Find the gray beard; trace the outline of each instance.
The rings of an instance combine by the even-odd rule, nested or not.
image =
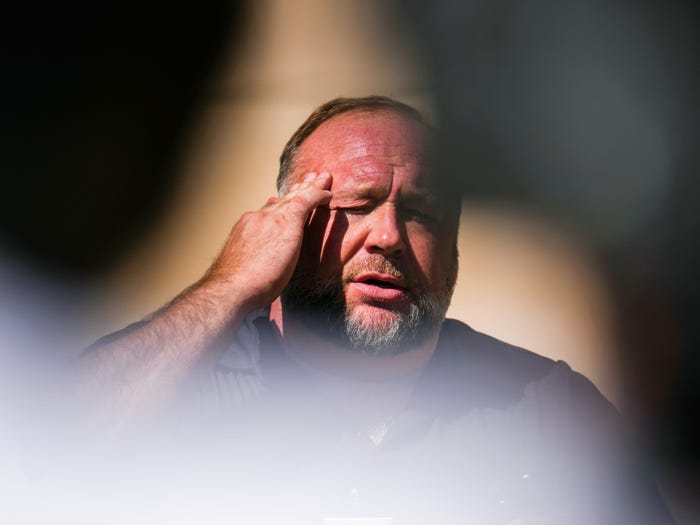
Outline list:
[[[297,267],[291,280],[281,296],[284,309],[321,336],[352,350],[369,355],[395,355],[419,346],[437,333],[444,319],[453,292],[457,271],[456,255],[444,288],[431,297],[413,280],[408,279],[411,301],[405,310],[387,310],[381,322],[365,322],[353,315],[352,309],[346,304],[342,277],[323,280],[309,276]],[[391,262],[380,255],[374,255],[365,261],[360,270],[372,270],[406,279],[406,275]]]

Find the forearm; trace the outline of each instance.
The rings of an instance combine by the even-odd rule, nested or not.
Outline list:
[[[186,385],[194,384],[211,370],[251,308],[238,297],[232,284],[219,280],[205,279],[181,294],[167,306],[152,315],[146,321],[124,335],[94,345],[78,360],[80,393],[98,401],[101,411],[105,409],[118,418],[127,417],[132,414],[149,412],[165,405]]]
[[[91,347],[80,360],[79,396],[86,399],[98,399],[100,412],[110,417],[129,417],[133,414],[143,414],[168,403],[185,385],[196,383],[197,378],[211,371],[249,312],[271,304],[281,293],[291,278],[299,256],[305,225],[313,209],[330,201],[330,175],[313,173],[295,185],[282,198],[271,198],[259,211],[245,213],[233,227],[222,249],[203,279],[180,295],[168,305],[134,327],[103,339]]]

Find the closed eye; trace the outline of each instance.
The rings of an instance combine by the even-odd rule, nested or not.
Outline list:
[[[364,215],[370,213],[374,209],[374,205],[360,205],[356,206],[332,206],[329,208],[351,215]]]
[[[402,208],[402,213],[406,219],[412,220],[416,220],[420,222],[430,223],[435,222],[438,220],[435,212],[430,212],[423,210],[415,208]]]

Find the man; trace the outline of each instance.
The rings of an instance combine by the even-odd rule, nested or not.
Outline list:
[[[295,135],[284,150],[278,183],[280,198],[271,198],[259,211],[245,214],[234,227],[221,253],[203,279],[150,319],[95,345],[85,359],[101,385],[119,382],[121,402],[143,405],[167,398],[191,374],[216,362],[248,314],[260,308],[270,308],[269,320],[285,342],[285,349],[303,362],[311,360],[346,376],[368,374],[376,378],[405,376],[419,371],[432,356],[457,273],[457,236],[459,201],[454,195],[447,201],[431,185],[424,134],[427,128],[415,110],[386,98],[372,97],[362,100],[335,101],[320,108]]]
[[[285,509],[285,519],[312,522],[330,516],[389,516],[401,523],[510,523],[514,519],[542,520],[535,523],[666,522],[653,491],[631,479],[616,428],[616,413],[587,380],[556,363],[475,332],[460,322],[444,321],[457,274],[458,195],[449,195],[437,183],[429,162],[429,138],[432,133],[415,109],[387,98],[336,99],[318,108],[296,132],[283,151],[278,182],[279,195],[238,221],[208,273],[169,305],[136,325],[96,343],[82,360],[94,389],[109,400],[108,417],[121,420],[196,398],[206,422],[207,443],[250,452],[249,461],[232,452],[229,459],[245,480],[246,500],[257,504],[262,493],[268,505],[250,505],[269,510],[268,497]]]

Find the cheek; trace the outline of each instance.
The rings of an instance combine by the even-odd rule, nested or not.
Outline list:
[[[326,231],[329,224],[329,211],[318,207],[312,214],[308,223],[305,227],[299,257],[298,267],[308,273],[315,273],[318,266],[321,260],[323,248],[325,241]]]
[[[322,266],[329,269],[340,268],[347,260],[353,252],[352,248],[354,233],[346,218],[340,214],[332,213],[330,217],[327,221],[323,230],[317,233],[320,240],[320,252],[319,261]]]
[[[455,254],[455,244],[448,232],[443,235],[436,232],[430,232],[418,226],[408,231],[411,247],[416,264],[420,267],[421,271],[426,278],[434,282],[443,282],[445,277],[452,267]]]

